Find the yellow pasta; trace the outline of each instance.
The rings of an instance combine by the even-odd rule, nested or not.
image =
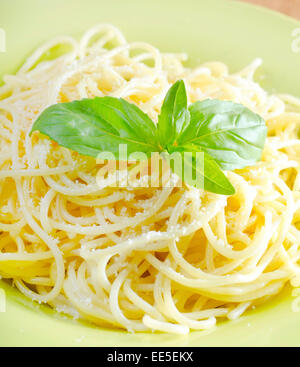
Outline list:
[[[192,330],[204,330],[213,327],[219,319],[236,319],[248,309],[262,303],[279,292],[289,282],[296,288],[300,283],[300,100],[289,95],[270,95],[253,80],[254,73],[262,62],[258,59],[238,73],[230,74],[226,65],[219,62],[206,63],[193,69],[183,66],[187,55],[162,53],[151,45],[140,42],[128,43],[119,30],[109,25],[100,25],[91,29],[78,41],[67,36],[50,41],[35,52],[15,75],[6,75],[0,91],[0,275],[6,279],[12,279],[15,286],[28,297],[40,303],[47,303],[60,312],[83,318],[100,325],[126,329],[130,331],[158,331],[185,334]],[[98,166],[96,161],[59,146],[42,135],[28,135],[32,125],[44,108],[56,103],[107,95],[124,98],[136,104],[156,122],[166,91],[177,79],[183,79],[187,88],[189,102],[211,98],[230,100],[242,104],[262,116],[267,121],[268,135],[261,162],[253,166],[227,173],[237,192],[229,197],[210,193],[189,186],[175,187],[141,188],[136,177],[136,187],[117,188],[104,176],[100,187],[97,181]],[[65,46],[65,53],[48,60],[46,55],[57,46]]]

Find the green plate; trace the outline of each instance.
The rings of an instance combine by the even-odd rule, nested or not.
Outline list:
[[[300,96],[300,52],[292,48],[293,30],[300,27],[300,23],[292,19],[264,9],[229,0],[112,0],[108,1],[100,0],[0,0],[0,27],[6,31],[6,53],[0,53],[0,75],[15,71],[29,54],[43,42],[54,36],[62,34],[78,35],[91,26],[98,23],[111,23],[119,27],[129,40],[148,41],[166,52],[188,52],[191,66],[209,60],[219,60],[227,63],[232,71],[238,70],[258,56],[263,58],[264,63],[258,76],[259,80],[264,87],[271,91],[287,92]],[[300,346],[300,314],[292,312],[291,305],[293,300],[288,289],[267,304],[249,312],[238,321],[224,322],[215,330],[208,332],[193,332],[187,336],[178,336],[162,334],[137,334],[97,328],[88,324],[75,322],[53,312],[48,307],[35,305],[4,283],[0,283],[6,294],[6,312],[0,313],[0,346],[193,346]]]

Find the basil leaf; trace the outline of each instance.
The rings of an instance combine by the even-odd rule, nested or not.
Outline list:
[[[189,121],[189,113],[187,107],[187,98],[185,86],[184,82],[182,80],[178,80],[169,90],[164,100],[158,120],[157,126],[159,139],[161,147],[164,149],[170,144],[174,143],[177,137]]]
[[[76,151],[81,154],[90,156],[97,157],[100,152],[107,151],[112,153],[117,157],[120,144],[127,144],[127,148],[128,154],[136,151],[146,153],[149,157],[152,151],[158,151],[158,144],[156,136],[156,128],[151,119],[136,106],[124,100],[111,97],[97,97],[93,99],[85,99],[68,103],[60,103],[49,107],[41,114],[32,127],[31,133],[37,130],[49,137],[60,145]]]
[[[192,151],[188,152],[180,149],[177,152],[181,153],[182,159],[182,170],[179,172],[177,172],[178,167],[172,163],[170,166],[174,173],[178,174],[183,180],[185,182],[191,186],[208,191],[213,193],[225,195],[233,195],[236,191],[217,163],[206,152],[202,152],[198,154],[200,152]],[[188,171],[192,173],[192,175],[186,175],[185,172]]]
[[[265,122],[260,116],[254,113],[242,105],[227,101],[213,100],[206,100],[204,101],[199,101],[189,106],[191,118],[190,123],[185,129],[178,139],[178,145],[185,146],[186,144],[193,145],[195,149],[200,149],[205,151],[216,160],[223,170],[231,170],[251,165],[260,160],[266,137],[267,129]]]

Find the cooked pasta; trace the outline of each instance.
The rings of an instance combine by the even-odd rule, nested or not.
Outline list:
[[[262,61],[258,59],[240,72],[230,74],[226,65],[220,62],[209,62],[193,68],[184,67],[186,55],[162,53],[151,45],[141,42],[128,43],[120,31],[110,25],[100,25],[91,29],[78,41],[70,37],[56,38],[38,49],[25,63],[16,74],[4,76],[4,84],[0,89],[0,232],[0,276],[10,280],[26,296],[40,303],[47,303],[60,312],[85,319],[100,325],[142,332],[154,330],[180,334],[212,328],[221,319],[236,319],[248,309],[262,303],[279,292],[288,283],[295,287],[300,286],[300,100],[292,96],[269,94],[254,81],[254,74]],[[187,88],[189,102],[213,98],[241,103],[264,118],[268,127],[268,136],[261,161],[253,166],[226,173],[237,192],[232,196],[218,195],[185,185],[181,187],[142,187],[137,181],[135,187],[114,187],[107,177],[96,179],[99,166],[95,160],[62,147],[40,134],[29,135],[32,125],[41,112],[51,104],[108,95],[123,98],[137,105],[156,122],[166,91],[177,79],[183,79]],[[55,58],[48,56],[60,49]],[[169,179],[176,180],[176,175],[172,174]]]

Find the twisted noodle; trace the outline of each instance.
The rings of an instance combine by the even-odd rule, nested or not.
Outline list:
[[[28,297],[39,302],[47,302],[59,311],[90,320],[100,325],[109,325],[134,331],[158,330],[179,333],[211,328],[221,318],[235,319],[248,309],[277,294],[288,281],[294,286],[300,286],[300,100],[286,95],[269,95],[252,79],[261,60],[256,60],[241,72],[231,75],[224,64],[217,62],[207,63],[193,69],[184,68],[185,55],[163,54],[151,45],[144,43],[128,43],[117,29],[109,25],[99,25],[86,33],[79,42],[70,37],[58,38],[43,46],[30,57],[16,75],[6,75],[0,91],[0,165],[0,275],[12,279],[17,288]],[[95,160],[63,148],[41,135],[28,136],[32,123],[46,107],[55,103],[107,95],[124,98],[136,104],[156,122],[167,89],[178,79],[183,79],[187,87],[189,102],[211,98],[230,100],[243,104],[265,118],[268,126],[268,136],[262,160],[254,166],[227,173],[236,190],[235,196],[227,197],[184,186],[180,188],[144,188],[140,187],[114,188],[107,177],[100,188],[96,181],[97,165]],[[49,60],[46,55],[59,46],[63,48],[59,56]]]

